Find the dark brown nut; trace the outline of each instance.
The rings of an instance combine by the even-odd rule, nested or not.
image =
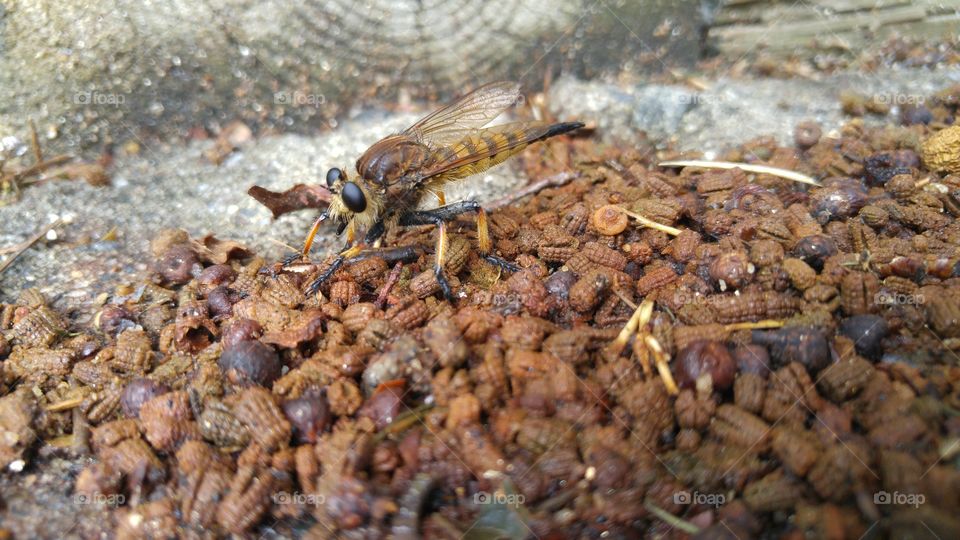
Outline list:
[[[117,371],[124,373],[142,375],[152,369],[154,354],[151,341],[145,332],[141,330],[130,329],[123,332],[118,336],[113,355],[109,365]]]
[[[786,258],[782,264],[782,268],[787,274],[794,288],[801,291],[805,291],[811,287],[816,283],[816,271],[812,268],[804,261],[796,258]]]
[[[585,274],[570,288],[569,297],[570,306],[575,310],[581,313],[585,313],[593,310],[602,302],[611,284],[610,280],[606,272],[599,270],[595,270]]]
[[[330,284],[330,300],[340,306],[344,307],[358,302],[360,298],[360,287],[356,282],[348,280],[340,280]]]
[[[171,246],[157,263],[157,270],[165,284],[180,285],[185,284],[201,273],[202,267],[200,260],[197,254],[189,245],[183,244]]]
[[[820,452],[820,446],[816,437],[812,432],[793,426],[781,426],[773,428],[771,447],[773,452],[783,464],[785,469],[797,477],[804,477],[814,464],[819,456]]]
[[[128,309],[124,306],[115,304],[108,304],[95,315],[94,320],[94,327],[109,336],[115,336],[122,331],[136,327],[137,324],[135,315]]]
[[[822,134],[819,124],[813,121],[803,121],[796,125],[793,133],[794,137],[794,141],[797,147],[803,150],[809,149],[818,143]]]
[[[192,415],[189,395],[184,391],[176,391],[162,394],[144,403],[139,412],[140,421],[146,438],[155,449],[162,451],[169,452],[173,450],[186,440],[199,440],[201,436],[200,431],[196,423],[191,420]]]
[[[224,349],[228,349],[233,347],[242,342],[256,340],[263,334],[263,328],[256,321],[249,319],[236,319],[227,326],[223,333],[221,342]]]
[[[815,217],[818,224],[825,224],[831,220],[843,220],[856,214],[860,209],[864,207],[868,199],[867,190],[859,180],[847,180],[832,183],[820,188],[812,190],[809,201],[810,213]],[[821,233],[820,227],[811,225],[802,229],[791,228],[797,238]]]
[[[121,399],[121,405],[125,415],[130,418],[135,418],[139,416],[140,410],[144,403],[148,402],[154,398],[171,391],[168,385],[143,377],[133,379],[125,385]]]
[[[683,390],[677,397],[674,407],[678,425],[682,428],[687,428],[697,430],[705,429],[709,424],[716,410],[716,404],[711,398],[701,398],[696,395],[693,390]]]
[[[617,205],[605,205],[596,209],[591,217],[591,225],[601,234],[607,236],[614,236],[619,234],[627,228],[628,222],[628,217]]]
[[[801,238],[796,244],[792,251],[794,256],[804,261],[818,272],[822,270],[824,261],[837,253],[837,248],[832,238],[828,236],[820,234]]]
[[[219,287],[228,285],[236,279],[237,275],[236,271],[229,265],[225,264],[215,264],[204,269],[196,279],[201,291],[209,291]]]
[[[797,362],[804,366],[812,373],[816,373],[825,367],[830,360],[829,344],[822,329],[813,327],[798,326],[784,328],[774,331],[766,331],[756,330],[752,332],[752,342],[768,347],[775,366],[783,366],[793,362]]]
[[[49,347],[59,338],[66,334],[66,325],[59,315],[49,307],[42,306],[30,310],[28,314],[13,325],[12,334],[16,342],[26,347]]]
[[[287,446],[291,433],[291,426],[269,391],[259,386],[252,386],[242,392],[234,409],[234,414],[248,429],[254,442],[267,451],[272,451],[278,448]]]
[[[759,375],[761,378],[766,379],[771,371],[771,366],[769,354],[765,346],[750,344],[744,344],[734,348],[732,354],[737,366],[737,370],[742,373],[751,373]]]
[[[240,299],[239,295],[235,293],[226,287],[222,286],[214,289],[209,292],[206,299],[209,313],[217,320],[230,317],[233,313],[233,304]]]
[[[332,421],[332,416],[325,397],[315,392],[310,392],[299,398],[286,401],[283,405],[283,411],[293,427],[294,440],[303,444],[313,444]]]
[[[361,285],[370,284],[382,279],[388,274],[388,263],[381,257],[368,257],[349,265],[347,269],[355,282]]]
[[[754,512],[768,512],[792,509],[803,496],[803,486],[781,470],[778,470],[746,486],[743,494],[744,504]]]
[[[420,326],[429,318],[430,314],[429,309],[423,301],[415,297],[409,296],[401,299],[397,304],[390,307],[385,314],[386,319],[398,327],[409,330]]]
[[[760,418],[745,410],[733,405],[720,405],[710,425],[710,429],[714,436],[723,442],[762,452],[769,448],[770,440],[770,426]]]
[[[469,354],[469,349],[456,323],[450,318],[446,316],[438,316],[429,322],[426,326],[423,333],[423,341],[436,357],[442,367],[459,366],[465,361]]]
[[[746,253],[738,252],[730,252],[722,254],[713,261],[709,267],[709,273],[711,278],[718,283],[720,290],[724,291],[730,288],[734,289],[738,289],[749,283],[753,276],[755,270]]]
[[[389,387],[381,387],[356,412],[357,417],[366,418],[370,419],[378,430],[382,430],[393,422],[402,410],[403,406],[401,398],[402,393],[400,389],[396,389]]]
[[[873,273],[859,272],[850,272],[841,280],[840,287],[842,308],[846,314],[851,315],[867,314],[876,310],[876,302],[880,289],[879,279]]]
[[[244,340],[224,349],[219,359],[219,365],[224,374],[232,384],[241,386],[252,385],[269,386],[281,376],[282,364],[278,355],[273,348],[255,340]]]
[[[237,448],[246,446],[250,440],[250,433],[248,429],[233,413],[227,405],[209,399],[198,419],[199,428],[203,438],[220,447]]]
[[[867,358],[878,359],[882,351],[881,342],[888,332],[889,328],[886,319],[877,315],[865,314],[863,315],[856,315],[843,320],[839,327],[839,332],[853,340],[857,352]]]
[[[766,380],[759,375],[747,372],[748,373],[740,373],[734,381],[734,400],[736,405],[749,412],[756,414],[761,412],[763,407],[766,391]]]
[[[363,397],[359,388],[353,381],[341,379],[338,379],[330,384],[327,388],[327,399],[330,406],[330,410],[337,416],[347,416],[351,415],[359,409],[363,402]]]
[[[706,376],[710,377],[712,388],[723,391],[731,386],[736,372],[736,365],[732,357],[724,344],[717,341],[702,340],[693,342],[678,353],[676,361],[676,380],[681,388],[692,388],[696,386],[699,378]]]

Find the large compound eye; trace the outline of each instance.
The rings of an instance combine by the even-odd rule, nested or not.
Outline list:
[[[347,182],[343,187],[340,194],[344,204],[351,211],[355,213],[361,213],[366,209],[367,203],[365,196],[363,192],[358,185],[352,182]]]
[[[338,168],[331,168],[326,175],[326,182],[328,187],[332,187],[335,183],[343,178],[343,172]]]

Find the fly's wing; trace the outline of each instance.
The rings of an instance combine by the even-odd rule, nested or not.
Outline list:
[[[520,84],[513,82],[497,82],[482,86],[456,101],[434,112],[422,119],[402,133],[422,143],[435,148],[448,146],[468,136],[491,121],[507,108],[516,103],[520,95]]]
[[[518,122],[505,124],[479,130],[450,146],[438,150],[433,161],[421,173],[421,182],[435,186],[479,173],[502,162],[526,148],[531,143],[584,126],[580,122],[553,124],[534,122]]]

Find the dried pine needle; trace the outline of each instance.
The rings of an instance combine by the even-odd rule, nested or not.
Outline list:
[[[658,166],[663,167],[693,167],[711,169],[728,169],[739,168],[745,171],[760,174],[767,174],[798,182],[820,187],[822,185],[811,177],[807,175],[785,169],[769,166],[720,161],[690,160],[677,160],[675,161],[667,161],[659,163]]]

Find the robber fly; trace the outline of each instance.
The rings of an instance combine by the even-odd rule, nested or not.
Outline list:
[[[539,122],[519,122],[487,127],[483,127],[520,98],[520,85],[512,82],[498,82],[485,85],[427,116],[399,134],[390,135],[371,146],[356,162],[357,177],[349,177],[341,168],[331,168],[326,175],[326,184],[332,195],[330,205],[317,219],[309,233],[299,257],[307,259],[313,240],[322,222],[329,219],[337,224],[337,234],[348,233],[346,246],[328,268],[309,285],[308,292],[312,294],[347,260],[355,256],[382,236],[388,226],[437,225],[438,234],[434,271],[445,298],[453,299],[452,290],[443,272],[446,242],[446,223],[462,213],[477,212],[479,255],[508,271],[517,271],[516,266],[494,255],[484,210],[476,201],[464,201],[446,205],[442,190],[447,183],[480,173],[518,153],[532,143],[582,127],[580,122],[550,124]],[[431,210],[418,210],[421,201],[429,192],[437,196],[441,206]]]

